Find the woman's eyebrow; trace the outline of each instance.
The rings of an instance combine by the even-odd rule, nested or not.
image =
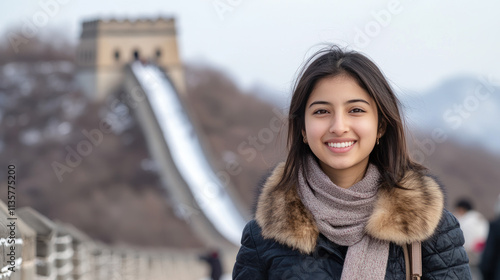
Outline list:
[[[345,104],[349,104],[353,103],[362,102],[367,104],[369,105],[371,104],[367,101],[363,99],[351,99],[353,100],[349,100],[345,102]]]
[[[326,101],[316,101],[312,102],[309,106],[309,108],[313,106],[313,105],[317,105],[321,104],[326,105],[331,105],[331,103]]]
[[[367,101],[363,99],[353,99],[345,102],[345,104],[349,104],[353,103],[362,102],[367,104],[369,105],[371,104]],[[326,101],[314,101],[308,106],[309,108],[313,106],[314,105],[320,105],[318,104],[327,105],[331,105],[331,103]]]

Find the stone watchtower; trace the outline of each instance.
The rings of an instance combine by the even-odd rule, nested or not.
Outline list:
[[[97,101],[102,100],[122,84],[124,75],[124,66],[136,60],[154,63],[163,68],[172,81],[178,92],[182,94],[185,90],[185,84],[182,66],[179,56],[177,44],[175,18],[159,18],[157,19],[119,20],[112,19],[108,20],[97,19],[83,22],[76,58],[79,71],[77,77],[79,83],[90,98]]]

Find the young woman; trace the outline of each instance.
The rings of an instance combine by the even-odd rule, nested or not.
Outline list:
[[[249,222],[244,229],[241,246],[233,271],[233,279],[407,279],[404,245],[417,241],[422,241],[423,279],[471,279],[467,256],[463,248],[464,237],[454,216],[444,209],[443,192],[437,182],[426,174],[425,168],[412,161],[408,153],[398,100],[378,67],[363,54],[332,47],[315,54],[305,65],[296,83],[289,111],[288,144],[289,152],[286,162],[278,165],[264,185],[257,204],[255,219]]]

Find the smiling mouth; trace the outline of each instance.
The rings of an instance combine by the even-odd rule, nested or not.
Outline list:
[[[330,142],[326,144],[330,147],[337,148],[344,148],[352,146],[356,141],[348,141],[346,142],[340,142],[334,143]]]

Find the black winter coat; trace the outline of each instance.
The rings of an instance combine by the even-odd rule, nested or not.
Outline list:
[[[243,231],[242,244],[233,271],[233,280],[280,279],[340,279],[344,261],[348,248],[333,243],[320,233],[311,214],[304,206],[294,188],[285,192],[275,187],[283,171],[283,165],[279,165],[264,186],[257,205],[256,218],[248,223]],[[366,228],[367,233],[379,239],[390,241],[389,257],[386,269],[386,279],[406,279],[404,254],[401,245],[422,240],[423,270],[423,279],[451,279],[464,280],[471,279],[467,256],[463,247],[464,239],[463,234],[455,217],[443,208],[443,197],[440,187],[433,179],[412,172],[402,183],[408,190],[381,188],[378,193],[377,204]],[[377,226],[384,223],[384,228]],[[414,201],[409,205],[408,201]]]
[[[484,251],[481,259],[480,268],[483,275],[483,280],[500,280],[500,218],[490,224],[490,228]]]

